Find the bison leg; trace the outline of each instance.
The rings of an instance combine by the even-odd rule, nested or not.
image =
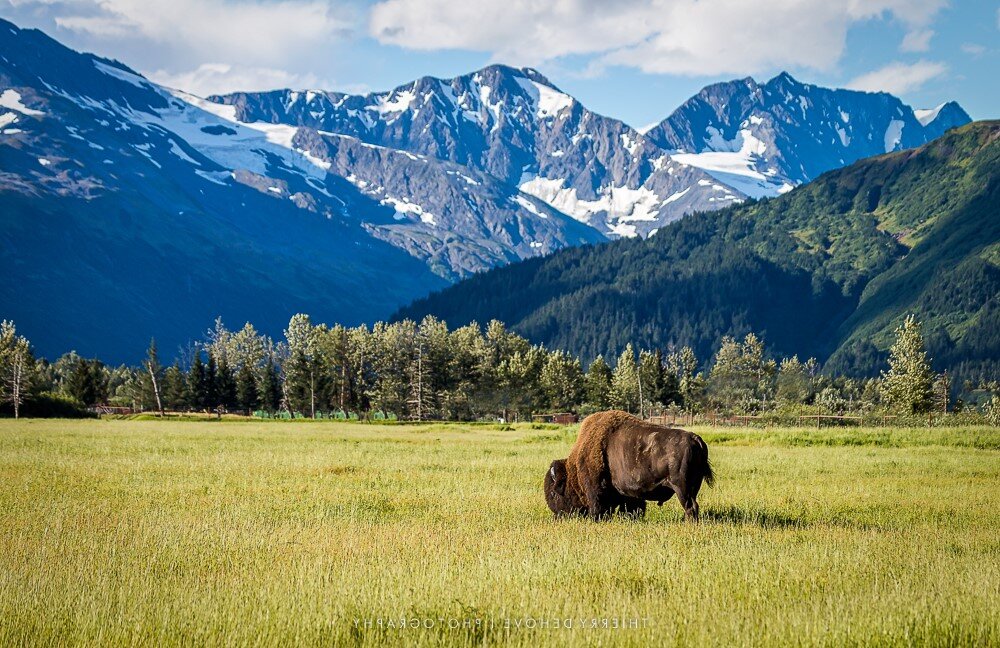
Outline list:
[[[696,499],[701,485],[700,477],[696,482],[690,484],[684,483],[674,488],[685,512],[685,519],[689,522],[693,522],[697,523],[699,520],[699,506]]]
[[[635,519],[639,519],[643,518],[646,510],[646,501],[641,499],[626,497],[624,497],[621,503],[621,512],[627,517]]]
[[[611,499],[608,486],[600,476],[592,474],[582,466],[578,473],[580,486],[582,490],[589,517],[596,521],[609,516],[613,511],[615,504]]]

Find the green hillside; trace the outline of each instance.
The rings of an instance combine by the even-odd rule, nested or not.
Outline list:
[[[908,311],[919,313],[936,365],[961,366],[967,376],[1000,366],[1000,121],[970,123],[919,149],[870,158],[828,174],[779,198],[748,203],[717,212],[693,215],[671,225],[647,240],[629,240],[569,250],[484,273],[417,302],[396,314],[400,318],[434,314],[455,325],[498,318],[533,340],[588,356],[615,354],[629,341],[648,347],[691,344],[703,359],[712,353],[722,335],[739,335],[750,330],[764,335],[775,353],[815,356],[842,371],[865,374],[877,371],[893,328]]]

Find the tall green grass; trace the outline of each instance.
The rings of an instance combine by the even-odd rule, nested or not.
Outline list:
[[[566,456],[576,431],[460,425],[376,426],[337,424],[104,421],[4,421],[0,428],[0,644],[287,645],[417,644],[614,645],[995,645],[1000,644],[1000,433],[986,429],[904,430],[703,430],[719,480],[700,496],[703,524],[687,525],[675,500],[650,509],[645,520],[595,524],[584,520],[553,521],[541,496],[541,480],[551,459]]]

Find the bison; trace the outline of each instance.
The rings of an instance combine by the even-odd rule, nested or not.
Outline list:
[[[703,481],[711,485],[714,477],[708,456],[707,446],[699,436],[686,431],[647,423],[625,412],[612,410],[591,415],[584,420],[576,442],[567,459],[553,461],[544,479],[544,490],[548,506],[557,517],[572,515],[586,515],[596,520],[606,517],[618,511],[633,517],[643,517],[647,501],[656,501],[660,506],[676,493],[689,521],[697,521],[699,516],[697,497]]]

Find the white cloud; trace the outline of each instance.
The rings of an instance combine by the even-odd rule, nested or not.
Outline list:
[[[945,73],[948,68],[944,63],[922,60],[912,64],[896,62],[858,77],[848,83],[849,88],[873,92],[882,91],[898,95],[921,88],[925,83]]]
[[[986,47],[980,44],[967,42],[961,45],[961,50],[965,53],[974,56],[980,56],[986,52]]]
[[[569,55],[597,55],[590,69],[595,72],[611,65],[631,66],[647,72],[700,75],[729,73],[744,74],[784,66],[832,69],[843,53],[850,25],[865,20],[890,18],[903,24],[911,33],[923,31],[948,0],[660,0],[562,0],[555,2],[524,0],[485,3],[462,0],[381,0],[370,11],[369,33],[381,42],[418,50],[465,49],[490,52],[494,59],[515,63],[537,63]]]
[[[238,66],[222,63],[206,63],[193,70],[177,73],[160,70],[148,75],[151,80],[171,88],[180,89],[204,98],[213,94],[223,94],[240,91],[261,91],[282,88],[304,89],[329,86],[312,74],[300,75],[281,70],[262,67]]]
[[[916,30],[908,32],[904,37],[900,46],[900,50],[904,52],[925,52],[929,50],[930,46],[930,41],[934,34],[934,30],[924,29],[922,30]]]
[[[238,1],[234,0],[60,0],[9,0],[21,7],[42,6],[60,29],[104,39],[123,39],[149,42],[209,60],[235,60],[261,65],[273,65],[305,47],[323,42],[339,31],[349,28],[350,20],[336,15],[328,2],[321,0]]]

